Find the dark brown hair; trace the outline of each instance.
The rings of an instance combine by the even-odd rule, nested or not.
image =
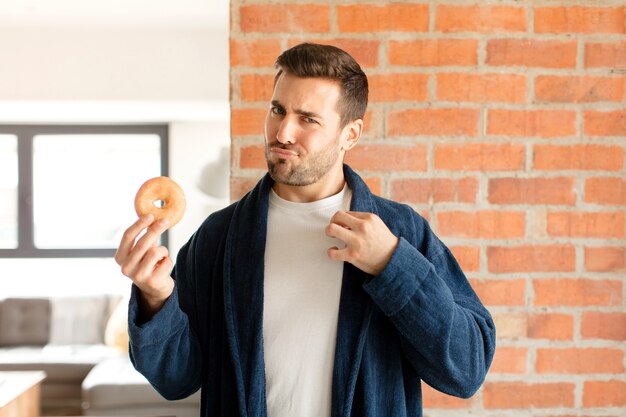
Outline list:
[[[277,73],[274,82],[274,86],[283,72],[299,77],[307,78],[308,77],[328,79],[339,83],[341,87],[341,94],[337,109],[341,117],[341,127],[354,120],[363,118],[366,110],[368,99],[368,82],[365,74],[357,62],[346,52],[334,46],[309,43],[302,43],[283,52],[276,60]]]

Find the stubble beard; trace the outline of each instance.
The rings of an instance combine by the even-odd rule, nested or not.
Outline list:
[[[338,155],[337,140],[326,148],[313,154],[306,155],[298,164],[294,164],[294,160],[279,159],[275,162],[271,160],[270,147],[278,147],[288,149],[289,147],[276,143],[266,144],[266,159],[268,167],[268,171],[272,179],[278,183],[291,186],[305,186],[313,184],[317,182],[333,168],[337,161]]]

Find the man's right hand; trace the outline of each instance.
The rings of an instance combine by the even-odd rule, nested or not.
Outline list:
[[[173,292],[174,284],[171,274],[173,267],[173,263],[169,256],[167,248],[163,246],[158,246],[158,239],[168,226],[167,221],[161,220],[153,223],[153,215],[148,215],[141,218],[126,230],[115,255],[115,260],[121,267],[122,274],[130,278],[140,291],[141,297],[141,313],[143,321],[149,320],[155,313],[159,311]],[[144,235],[138,238],[143,230],[147,230]]]

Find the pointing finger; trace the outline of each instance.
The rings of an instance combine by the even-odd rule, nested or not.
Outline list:
[[[130,252],[137,238],[141,232],[152,224],[154,220],[153,215],[149,214],[140,218],[124,232],[121,241],[114,258],[118,264],[122,264]]]

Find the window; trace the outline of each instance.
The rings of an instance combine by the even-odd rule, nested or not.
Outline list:
[[[100,258],[113,256],[122,233],[137,218],[133,205],[134,195],[142,183],[149,178],[167,174],[167,125],[148,125],[144,126],[0,126],[0,258],[70,258],[85,257]],[[167,245],[167,233],[161,242]]]
[[[17,136],[0,134],[0,249],[15,249],[18,245],[18,230],[17,226],[18,218],[18,211],[17,207],[18,195],[18,165],[17,142]]]

